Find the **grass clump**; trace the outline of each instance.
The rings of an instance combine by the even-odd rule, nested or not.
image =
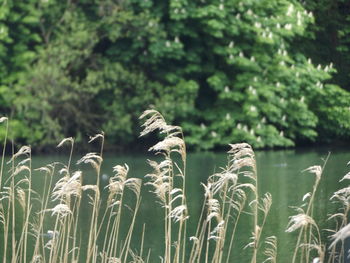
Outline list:
[[[250,258],[245,262],[287,262],[286,259],[278,259],[278,242],[276,236],[267,236],[264,230],[272,203],[271,193],[260,194],[258,190],[258,176],[254,151],[248,143],[231,144],[228,153],[228,164],[218,172],[211,175],[203,186],[204,197],[199,218],[189,220],[190,214],[188,207],[188,191],[186,187],[186,167],[187,157],[185,140],[181,127],[169,125],[160,113],[154,110],[144,111],[141,117],[144,121],[141,137],[157,130],[163,138],[149,149],[161,158],[147,161],[153,171],[146,175],[143,184],[142,179],[129,177],[129,168],[127,164],[116,165],[106,187],[101,186],[101,167],[103,163],[104,133],[98,134],[91,138],[89,142],[100,142],[99,151],[85,154],[77,163],[91,166],[95,178],[92,183],[86,184],[83,171],[73,169],[72,158],[74,150],[74,138],[64,138],[57,147],[70,146],[69,156],[66,163],[54,162],[33,170],[31,148],[25,145],[12,154],[10,159],[5,165],[5,154],[8,130],[8,118],[0,118],[0,123],[6,124],[6,135],[1,159],[0,180],[0,253],[2,262],[151,262],[151,250],[145,251],[144,245],[146,226],[137,218],[142,201],[141,191],[142,185],[148,185],[162,209],[163,249],[160,255],[160,262],[168,263],[231,262],[236,248],[238,227],[242,217],[251,217],[250,230],[247,230],[246,251]],[[297,232],[293,255],[289,262],[342,262],[344,258],[344,241],[350,234],[347,217],[350,209],[350,192],[349,187],[336,191],[330,200],[341,205],[339,211],[328,218],[337,224],[329,240],[323,240],[321,232],[314,217],[315,198],[324,167],[313,166],[305,170],[315,176],[314,189],[303,197],[304,204],[295,208],[296,214],[291,217],[285,232]],[[43,177],[43,187],[37,191],[33,186],[33,172]],[[143,225],[141,234],[136,237],[134,232],[137,225]],[[189,231],[189,224],[192,220],[196,225],[194,232]],[[80,224],[84,221],[88,222],[88,227],[83,230]],[[8,176],[4,176],[5,167],[9,169]],[[348,173],[342,180],[346,180],[350,178]],[[132,240],[137,240],[137,247]]]

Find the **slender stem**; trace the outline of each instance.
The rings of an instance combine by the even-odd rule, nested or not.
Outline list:
[[[9,125],[8,120],[6,120],[6,130],[3,147],[1,163],[0,176],[0,192],[2,188],[3,169],[4,167],[5,154],[6,150],[7,140]],[[5,259],[6,254],[5,252],[4,259]]]

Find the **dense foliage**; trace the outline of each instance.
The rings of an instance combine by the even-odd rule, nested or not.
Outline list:
[[[292,146],[296,143],[334,138],[344,139],[350,137],[350,96],[345,87],[336,86],[347,82],[332,81],[332,73],[336,72],[329,60],[333,52],[328,52],[320,59],[316,58],[321,52],[311,50],[318,38],[309,38],[329,27],[326,21],[314,24],[314,16],[308,9],[317,10],[318,1],[308,1],[303,5],[293,0],[251,0],[247,1],[229,0],[204,0],[200,1],[172,0],[117,1],[109,0],[60,1],[56,0],[24,1],[4,1],[0,10],[0,111],[12,119],[12,132],[17,141],[43,146],[54,144],[62,137],[75,136],[77,140],[102,128],[113,143],[125,145],[132,142],[138,132],[138,117],[142,111],[152,105],[158,109],[170,120],[182,125],[189,145],[197,149],[209,149],[244,140],[256,147]],[[339,22],[336,27],[343,40],[335,49],[346,56],[350,54],[346,48],[346,24]],[[347,20],[338,9],[339,21]],[[314,59],[321,65],[313,65]],[[320,47],[325,47],[324,42],[320,42]]]

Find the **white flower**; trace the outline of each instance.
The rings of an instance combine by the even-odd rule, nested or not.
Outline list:
[[[250,106],[249,110],[252,112],[255,112],[257,110],[255,106]]]
[[[287,16],[291,16],[294,10],[294,5],[293,4],[289,4],[291,5],[289,6],[286,14]]]
[[[292,24],[289,23],[285,25],[285,29],[287,30],[291,30],[292,28]]]

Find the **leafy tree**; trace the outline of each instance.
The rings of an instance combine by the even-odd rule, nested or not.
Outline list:
[[[172,1],[169,8],[170,18],[168,23],[181,23],[185,25],[179,39],[184,39],[184,49],[189,52],[183,58],[197,58],[195,75],[201,88],[197,102],[198,111],[190,122],[185,122],[185,127],[189,134],[188,141],[200,148],[208,149],[236,141],[247,141],[257,147],[292,146],[295,142],[316,139],[318,119],[316,113],[318,106],[313,104],[313,98],[322,95],[322,82],[330,77],[329,73],[332,69],[328,66],[324,68],[314,66],[309,59],[292,49],[293,41],[304,35],[308,24],[313,22],[313,15],[309,13],[297,2],[280,0],[272,1],[203,1],[199,3],[183,1]],[[187,61],[186,65],[191,65],[191,61]],[[319,99],[324,102],[325,97]]]
[[[302,54],[305,37],[315,18],[299,2],[291,0],[208,0],[196,1],[178,0],[76,1],[41,0],[22,3],[6,1],[0,15],[0,52],[2,73],[0,96],[2,110],[13,113],[15,120],[13,130],[17,131],[16,137],[34,145],[44,145],[54,144],[65,136],[81,137],[103,129],[116,145],[135,141],[139,130],[138,115],[151,105],[163,112],[167,119],[183,126],[187,140],[194,149],[210,149],[238,141],[246,141],[257,147],[278,147],[291,146],[297,143],[316,140],[319,134],[324,138],[349,136],[349,128],[346,119],[349,115],[349,93],[333,85],[323,85],[335,71],[331,65],[314,66],[311,60]],[[340,133],[336,126],[330,127],[329,123],[343,127]],[[343,96],[341,100],[334,99],[334,95]]]
[[[152,105],[161,109],[173,118],[185,115],[192,110],[197,88],[196,83],[179,78],[174,82],[162,83],[160,79],[150,77],[141,61],[133,62],[139,56],[140,46],[136,43],[130,44],[129,37],[135,40],[138,34],[146,34],[151,38],[155,34],[151,26],[148,34],[143,29],[144,19],[152,20],[148,13],[135,13],[130,5],[116,4],[111,1],[103,1],[98,4],[87,2],[78,5],[68,1],[65,5],[51,0],[43,10],[41,21],[42,35],[44,44],[31,66],[31,70],[19,79],[16,88],[23,96],[16,98],[16,105],[17,115],[26,126],[33,130],[33,134],[24,134],[26,140],[34,145],[39,143],[44,146],[55,143],[64,136],[75,136],[79,139],[86,134],[91,134],[102,128],[116,142],[127,143],[137,138],[138,118],[141,112]],[[176,107],[172,106],[175,101]]]
[[[324,65],[332,62],[337,70],[337,71],[332,78],[332,82],[340,86],[344,89],[350,90],[350,83],[349,79],[350,69],[350,51],[349,49],[350,39],[349,35],[350,31],[349,23],[350,19],[350,2],[345,0],[336,0],[332,1],[326,0],[307,0],[303,2],[303,6],[308,10],[314,13],[315,19],[315,23],[309,26],[308,30],[311,37],[303,41],[303,45],[299,47],[303,52],[307,54],[316,62]]]

